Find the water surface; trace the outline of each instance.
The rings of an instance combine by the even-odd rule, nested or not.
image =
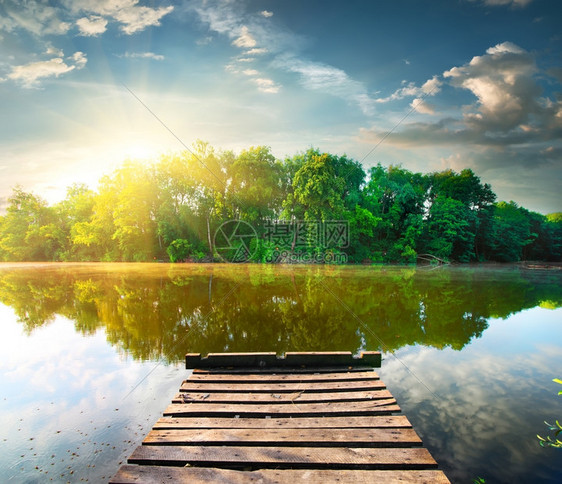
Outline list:
[[[560,482],[559,450],[539,447],[536,434],[548,435],[544,422],[562,418],[562,401],[552,377],[562,377],[562,270],[530,270],[515,266],[417,268],[385,266],[357,267],[307,266],[118,264],[0,264],[0,353],[0,437],[3,449],[0,459],[0,478],[14,482],[97,481],[112,475],[154,423],[188,374],[182,365],[185,352],[252,351],[285,351],[383,350],[384,356],[380,373],[436,459],[453,482],[469,482],[478,475],[490,482]]]

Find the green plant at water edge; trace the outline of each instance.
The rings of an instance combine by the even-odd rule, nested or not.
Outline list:
[[[484,478],[478,477],[474,479],[473,478],[472,483],[475,484],[485,484],[486,482]]]
[[[536,436],[539,440],[539,445],[542,447],[547,447],[562,448],[562,441],[558,439],[558,437],[562,431],[562,426],[557,419],[554,426],[545,421],[544,423],[548,426],[549,431],[554,432],[554,437],[548,436],[544,438],[539,435]],[[562,384],[562,380],[558,379],[552,380],[557,383]],[[562,395],[562,391],[558,391],[558,395]]]

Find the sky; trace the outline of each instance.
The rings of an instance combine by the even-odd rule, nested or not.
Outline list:
[[[200,138],[217,148],[236,151],[265,144],[279,160],[312,147],[335,154],[347,154],[365,167],[398,165],[415,172],[471,169],[503,199],[544,214],[562,210],[562,36],[560,26],[562,6],[558,0],[345,0],[0,0],[0,214],[4,210],[13,188],[18,185],[53,203],[63,198],[71,183],[86,183],[95,188],[100,177],[110,173],[126,159],[155,159],[161,154],[180,152]]]

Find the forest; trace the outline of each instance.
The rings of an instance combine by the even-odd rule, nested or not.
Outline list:
[[[250,262],[284,262],[271,255],[298,251],[300,255],[345,253],[346,261],[352,263],[414,263],[421,258],[433,257],[450,262],[512,262],[524,260],[562,261],[562,211],[546,215],[530,211],[512,202],[499,201],[490,187],[468,168],[458,173],[452,170],[422,174],[393,165],[386,167],[379,164],[366,171],[360,163],[344,155],[335,155],[312,148],[282,160],[276,159],[267,146],[256,146],[239,152],[216,150],[207,143],[198,140],[191,151],[164,155],[153,161],[126,161],[111,174],[100,179],[97,190],[76,184],[68,188],[65,199],[53,205],[19,187],[14,188],[4,216],[0,216],[0,261],[135,261],[208,262],[221,260],[216,248],[216,231],[225,221],[242,220],[254,228],[256,236],[251,242]],[[346,224],[345,242],[333,244],[308,236],[309,243],[295,247],[294,240],[271,240],[271,224],[314,224],[334,221]]]

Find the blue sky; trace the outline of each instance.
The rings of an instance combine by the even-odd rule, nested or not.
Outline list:
[[[75,182],[95,183],[127,158],[148,158],[184,148],[126,88],[134,92],[186,146],[201,138],[218,148],[239,150],[255,145],[269,145],[278,159],[312,147],[339,154],[345,153],[368,166],[396,164],[420,172],[470,168],[502,198],[542,213],[561,211],[562,151],[562,37],[560,33],[560,3],[555,0],[332,1],[328,0],[59,0],[0,0],[0,211],[15,184],[52,202],[64,197],[66,187]]]

